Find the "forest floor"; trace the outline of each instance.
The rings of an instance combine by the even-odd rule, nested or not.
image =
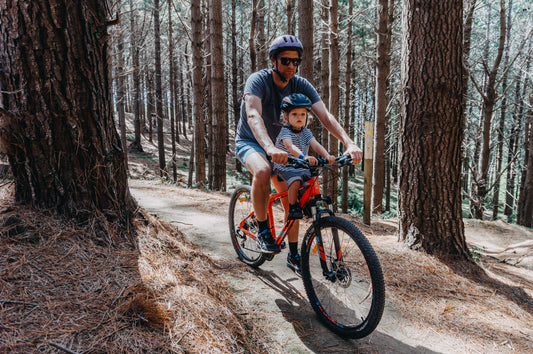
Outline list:
[[[258,269],[252,269],[238,261],[230,241],[227,218],[230,195],[237,181],[228,182],[228,193],[185,188],[188,147],[186,139],[178,147],[178,184],[157,179],[156,146],[144,140],[145,154],[130,153],[130,191],[142,209],[135,221],[134,248],[129,240],[116,239],[113,225],[97,223],[81,226],[13,204],[11,183],[0,182],[0,352],[166,352],[360,353],[533,353],[533,230],[499,221],[465,220],[466,237],[476,264],[442,260],[406,248],[397,241],[396,219],[373,218],[371,226],[364,225],[358,217],[346,215],[369,239],[379,258],[384,272],[387,298],[382,321],[371,335],[360,340],[344,340],[331,333],[318,322],[306,297],[301,280],[285,266],[285,251]]]

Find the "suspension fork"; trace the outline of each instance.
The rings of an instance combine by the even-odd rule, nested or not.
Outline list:
[[[313,216],[313,225],[315,236],[316,242],[316,246],[318,250],[321,267],[323,271],[323,275],[331,281],[335,281],[335,275],[334,273],[335,269],[329,269],[328,264],[326,257],[326,253],[324,249],[324,245],[320,227],[319,226],[320,221],[322,214],[327,214],[333,216],[333,212],[329,209],[325,210],[317,210],[316,205],[312,205],[311,209]],[[338,231],[336,228],[332,228],[334,246],[335,248],[337,260],[342,258],[342,253],[339,240]]]

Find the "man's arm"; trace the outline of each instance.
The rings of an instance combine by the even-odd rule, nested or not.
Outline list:
[[[363,155],[362,151],[354,142],[340,125],[333,115],[330,114],[322,100],[320,100],[312,105],[312,110],[315,115],[329,132],[343,143],[346,148],[345,153],[351,156],[354,164],[359,164],[362,160]]]
[[[262,107],[261,100],[259,97],[252,94],[246,94],[244,98],[247,116],[247,120],[254,136],[258,142],[263,148],[267,154],[272,157],[272,162],[276,163],[285,164],[287,163],[287,158],[288,154],[280,149],[276,148],[269,136],[263,120],[261,116],[262,112]]]

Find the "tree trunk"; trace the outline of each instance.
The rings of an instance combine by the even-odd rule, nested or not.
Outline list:
[[[232,65],[231,77],[232,99],[233,114],[234,128],[233,126],[235,132],[240,118],[240,105],[241,101],[239,93],[238,74],[238,65]],[[237,63],[237,41],[236,18],[236,4],[237,0],[232,0],[231,5],[231,29],[232,33],[231,40],[231,49],[232,63]],[[235,168],[237,172],[242,172],[242,164],[239,159],[235,158]]]
[[[154,36],[155,58],[155,100],[156,106],[157,128],[159,163],[160,176],[163,177],[166,175],[165,146],[164,140],[163,117],[163,105],[162,84],[161,51],[160,25],[159,8],[160,3],[159,0],[154,0],[153,6],[154,26]]]
[[[321,93],[324,104],[329,103],[329,76],[328,72],[329,68],[329,0],[322,0],[322,7],[321,12],[322,24],[321,47]],[[322,188],[325,195],[331,195],[327,181],[330,179],[330,174],[328,170],[325,169],[322,182],[323,186]],[[329,133],[324,126],[322,129],[322,145],[327,148],[329,145],[328,141]]]
[[[222,7],[221,0],[210,0],[210,14],[211,46],[211,65],[212,69],[211,80],[211,104],[213,108],[213,114],[212,118],[213,126],[213,182],[210,189],[224,191],[226,188],[226,125],[225,102],[224,69],[223,39],[222,32]]]
[[[511,13],[512,15],[512,5],[513,1],[509,0],[508,7],[506,36],[507,38],[505,45],[504,68],[505,71],[502,78],[502,90],[503,96],[502,100],[499,127],[497,133],[497,151],[495,175],[495,183],[493,197],[493,214],[492,219],[496,220],[499,212],[500,182],[500,171],[502,167],[504,156],[503,158],[504,136],[507,107],[507,98],[508,76],[508,72],[507,67],[509,63],[509,56],[512,22]]]
[[[137,207],[128,190],[124,153],[113,120],[108,59],[105,1],[80,2],[60,0],[35,0],[30,2],[0,2],[0,37],[3,41],[0,50],[0,146],[8,156],[15,182],[15,198],[19,202],[41,208],[48,208],[79,221],[102,211],[109,220],[127,222]],[[63,25],[65,30],[57,31],[58,24]]]
[[[200,3],[196,1],[191,1],[191,23],[192,41],[191,45],[192,59],[193,108],[194,128],[194,158],[196,183],[201,187],[205,186],[206,175],[205,166],[205,145],[204,141],[205,133],[203,119],[203,111],[202,104],[203,100],[202,89],[202,67],[203,63],[202,54],[202,17]]]
[[[439,255],[455,255],[465,258],[469,257],[462,218],[461,200],[461,148],[464,131],[462,96],[463,92],[462,71],[462,24],[463,4],[462,0],[439,2],[422,2],[415,0],[403,0],[402,24],[403,32],[401,76],[402,80],[401,127],[399,161],[400,165],[399,188],[399,238],[410,248],[423,250],[428,253]]]
[[[491,71],[487,72],[488,76],[488,80],[486,92],[481,92],[483,99],[483,107],[482,109],[483,123],[481,162],[477,186],[476,200],[478,201],[475,205],[475,212],[474,216],[478,219],[482,219],[484,211],[484,203],[487,192],[490,149],[491,126],[493,113],[497,98],[496,87],[496,78],[501,61],[504,49],[506,28],[505,7],[504,1],[500,0],[500,35],[497,55]]]
[[[330,58],[329,81],[330,94],[329,101],[329,109],[331,114],[337,119],[339,115],[339,55],[338,10],[338,0],[330,0]],[[334,211],[337,211],[338,203],[338,167],[331,167],[331,176],[329,190],[332,198]],[[331,134],[329,135],[329,153],[334,156],[338,156],[338,139]]]
[[[295,6],[295,0],[288,0],[286,1],[287,5],[286,7],[287,21],[287,34],[289,34],[294,35],[295,33],[294,14]]]
[[[529,129],[528,132],[529,137],[527,167],[525,178],[524,187],[521,193],[517,220],[517,224],[529,227],[533,226],[533,150],[533,110],[531,107],[528,112]],[[533,103],[533,92],[529,97],[529,106],[532,107]]]
[[[257,15],[258,1],[260,0],[252,0],[252,15],[251,22],[249,39],[250,61],[251,67],[251,71],[254,72],[257,70],[256,56],[256,52],[255,37],[256,35],[255,31],[257,20]]]
[[[379,0],[378,11],[377,43],[376,48],[377,55],[376,72],[375,111],[374,142],[373,177],[372,210],[375,213],[383,213],[383,207],[384,173],[385,173],[384,158],[385,137],[386,115],[388,102],[387,98],[388,82],[388,78],[390,71],[390,57],[392,30],[392,23],[389,23],[390,16],[389,11],[394,5],[394,1],[392,0],[389,7],[389,0]]]
[[[258,0],[256,17],[255,30],[256,36],[255,45],[257,68],[260,69],[269,67],[269,62],[268,53],[269,43],[266,42],[265,35],[265,0]]]
[[[171,10],[172,8],[172,0],[169,0],[168,8],[169,34],[168,40],[169,52],[169,79],[170,95],[169,100],[171,133],[172,161],[173,181],[177,183],[177,172],[176,165],[177,161],[176,156],[176,140],[175,117],[175,79],[174,64],[173,47],[172,14]]]
[[[352,74],[352,28],[353,24],[351,19],[353,15],[353,1],[349,0],[348,7],[348,16],[350,19],[347,25],[347,47],[346,62],[345,85],[345,90],[344,123],[343,127],[346,132],[348,132],[350,128],[350,114],[351,106],[350,101]],[[349,168],[343,168],[342,179],[342,188],[341,209],[343,213],[348,213],[348,185],[350,172]]]
[[[148,120],[148,128],[149,142],[153,144],[153,118],[155,114],[154,111],[155,110],[154,93],[153,71],[149,69],[146,72],[146,80],[147,112],[146,117]]]
[[[314,26],[313,15],[313,0],[299,0],[298,5],[298,15],[299,19],[298,26],[298,35],[303,47],[303,60],[299,68],[299,75],[307,79],[309,82],[313,83],[314,79],[313,75],[314,71],[314,60],[313,56],[314,36],[313,30]]]
[[[142,152],[143,150],[141,142],[141,124],[140,101],[141,100],[140,93],[140,73],[139,50],[137,46],[137,38],[135,22],[135,16],[133,0],[129,0],[130,14],[130,40],[132,61],[133,89],[133,103],[134,125],[134,139],[129,148],[133,151]]]
[[[116,87],[116,103],[115,105],[118,117],[120,135],[122,144],[122,148],[124,152],[124,156],[126,163],[126,169],[128,169],[126,129],[125,108],[126,93],[125,86],[124,66],[124,62],[123,49],[124,51],[123,38],[122,33],[117,33],[118,38],[115,40],[117,41],[116,54],[117,65],[115,69]]]

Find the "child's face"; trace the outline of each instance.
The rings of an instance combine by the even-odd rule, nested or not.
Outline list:
[[[288,118],[286,115],[286,118],[288,122],[293,128],[297,129],[301,129],[306,124],[307,116],[307,109],[305,108],[295,108],[288,113]]]

